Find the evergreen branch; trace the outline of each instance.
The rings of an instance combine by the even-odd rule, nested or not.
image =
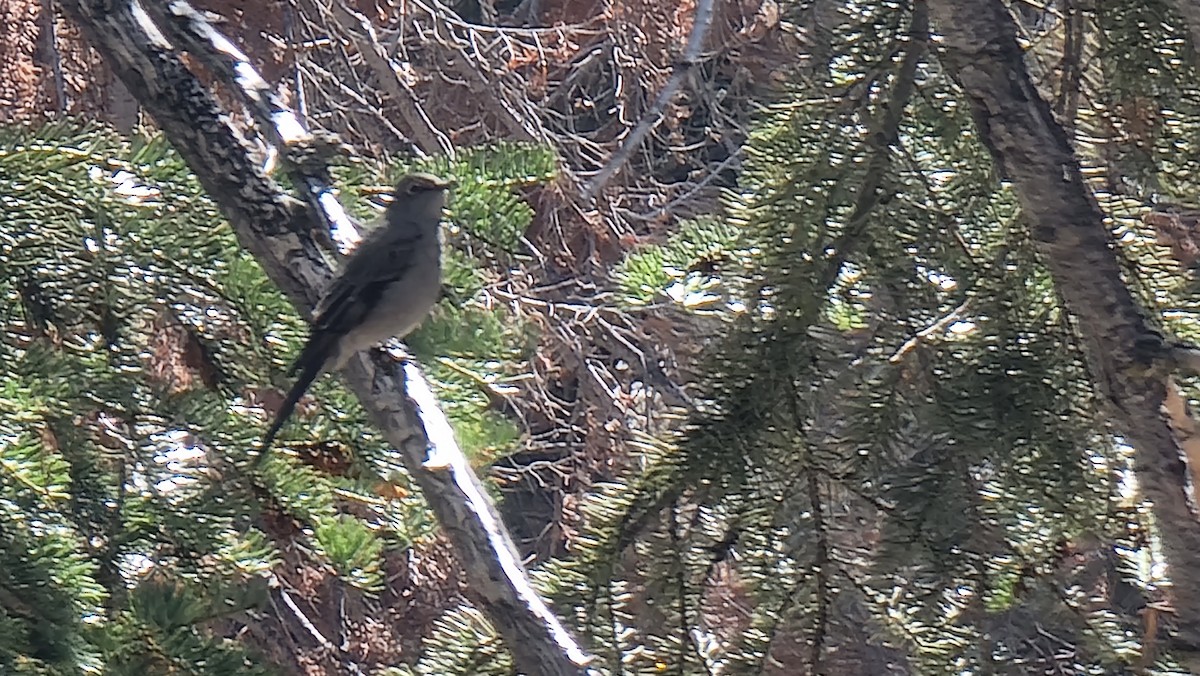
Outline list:
[[[311,309],[331,275],[311,234],[322,227],[269,179],[240,142],[240,135],[209,93],[161,37],[149,35],[145,12],[138,4],[113,5],[103,0],[70,0],[63,3],[127,87],[155,119],[230,221],[242,244],[254,254],[268,274],[300,308]],[[405,377],[423,383],[414,365],[396,373],[393,362],[361,356],[342,372],[349,385],[401,455],[457,551],[476,601],[502,636],[518,670],[531,675],[586,674],[588,658],[537,597],[511,548],[500,545],[509,538],[496,511],[449,434],[435,433],[435,472],[423,465],[429,441],[415,406],[405,394]],[[421,403],[426,425],[442,427],[445,420],[432,418],[437,406],[431,395]],[[169,5],[177,12],[182,2]]]
[[[1002,174],[1011,181],[1034,240],[1067,307],[1076,319],[1094,384],[1114,415],[1118,428],[1136,451],[1139,481],[1152,505],[1169,562],[1179,623],[1171,644],[1175,656],[1192,669],[1200,668],[1200,528],[1191,507],[1183,452],[1162,412],[1166,386],[1163,377],[1149,369],[1135,348],[1141,339],[1152,331],[1141,307],[1124,282],[1113,235],[1096,200],[1084,180],[1079,161],[1063,129],[1029,77],[1011,15],[1001,3],[988,0],[929,0],[932,15],[944,38],[941,63],[960,86],[971,109],[978,134]]]
[[[935,334],[943,331],[952,324],[956,322],[967,313],[971,303],[970,298],[946,315],[916,333],[908,340],[892,355],[888,359],[888,363],[897,364],[904,360],[906,355],[917,347],[921,341]]]
[[[0,474],[8,477],[32,492],[50,500],[66,500],[71,498],[69,493],[58,491],[49,486],[43,486],[32,480],[27,474],[24,467],[6,457],[0,457]]]
[[[785,619],[789,610],[796,605],[808,581],[807,577],[802,575],[791,585],[785,585],[785,592],[777,605],[769,611],[760,611],[769,621],[769,629],[764,632],[766,638],[760,651],[761,657],[755,676],[763,676],[768,673],[768,667],[772,666],[771,653],[778,638],[785,633],[786,627]],[[814,670],[810,673],[821,673]]]
[[[880,193],[885,173],[890,165],[891,148],[900,142],[900,126],[904,112],[915,88],[917,69],[924,55],[929,36],[928,9],[925,0],[916,0],[913,6],[908,38],[908,45],[896,76],[896,80],[884,112],[868,142],[873,151],[867,162],[864,177],[856,198],[853,212],[847,221],[843,232],[831,247],[834,253],[829,259],[819,283],[821,289],[828,289],[833,285],[849,257],[865,239],[870,215],[884,198]]]
[[[501,408],[508,407],[508,399],[497,390],[493,383],[472,370],[463,367],[450,358],[440,357],[436,361],[443,366],[469,380],[476,385],[479,391],[483,393],[491,405]]]
[[[1192,39],[1193,45],[1200,45],[1200,3],[1195,0],[1171,0],[1171,3],[1179,14],[1183,18]]]
[[[942,197],[934,187],[929,175],[923,170],[917,160],[904,142],[900,141],[896,146],[904,159],[905,163],[914,174],[920,178],[926,197],[933,206],[951,234],[955,243],[960,249],[968,260],[976,260],[976,255],[965,238],[961,228],[957,227],[949,209],[945,205]]]

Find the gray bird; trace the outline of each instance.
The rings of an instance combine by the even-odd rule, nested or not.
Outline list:
[[[299,374],[263,439],[259,462],[265,457],[279,431],[311,384],[323,373],[341,369],[355,353],[372,347],[392,337],[404,337],[419,325],[439,298],[441,287],[441,252],[440,221],[450,182],[424,172],[405,175],[398,181],[381,225],[364,239],[345,261],[341,272],[334,278],[314,312],[312,329],[307,342],[288,372],[289,377]]]

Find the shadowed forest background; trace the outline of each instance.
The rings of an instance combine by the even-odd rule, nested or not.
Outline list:
[[[1173,368],[1172,341],[1200,343],[1200,78],[1200,4],[1192,0],[355,0],[197,3],[310,128],[338,134],[332,172],[342,205],[367,223],[399,174],[417,169],[457,179],[447,218],[446,297],[408,342],[509,530],[539,594],[592,660],[574,672],[547,666],[538,673],[786,675],[1200,674],[1200,443],[1192,418],[1199,380]],[[284,375],[308,331],[305,315],[276,283],[272,244],[231,226],[223,205],[239,196],[212,194],[174,128],[146,112],[155,106],[93,40],[109,31],[96,0],[8,0],[0,5],[0,674],[308,674],[450,675],[529,673],[497,622],[496,599],[471,584],[455,544],[361,400],[336,374],[319,379],[260,471],[250,454],[291,381]],[[201,56],[182,58],[260,165],[280,164],[246,106]]]

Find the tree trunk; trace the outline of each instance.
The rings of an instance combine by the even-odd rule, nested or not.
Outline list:
[[[981,141],[986,145],[1003,177],[1012,182],[1037,247],[1078,327],[1097,389],[1110,405],[1115,431],[1134,447],[1139,485],[1151,501],[1170,568],[1177,624],[1170,648],[1178,659],[1194,671],[1200,666],[1200,525],[1190,510],[1184,457],[1163,412],[1166,380],[1136,347],[1155,341],[1139,305],[1122,280],[1114,238],[1090,189],[1084,183],[1080,167],[1065,133],[1031,81],[1015,37],[1016,25],[1000,0],[928,0],[934,25],[944,38],[939,60],[962,89],[969,103]]]

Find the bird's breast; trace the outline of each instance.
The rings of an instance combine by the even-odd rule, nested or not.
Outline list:
[[[428,262],[414,265],[406,276],[384,289],[375,307],[358,327],[344,336],[338,345],[338,361],[343,364],[353,353],[370,348],[393,337],[402,338],[417,328],[427,315],[439,298],[441,286],[440,264],[435,258]]]

